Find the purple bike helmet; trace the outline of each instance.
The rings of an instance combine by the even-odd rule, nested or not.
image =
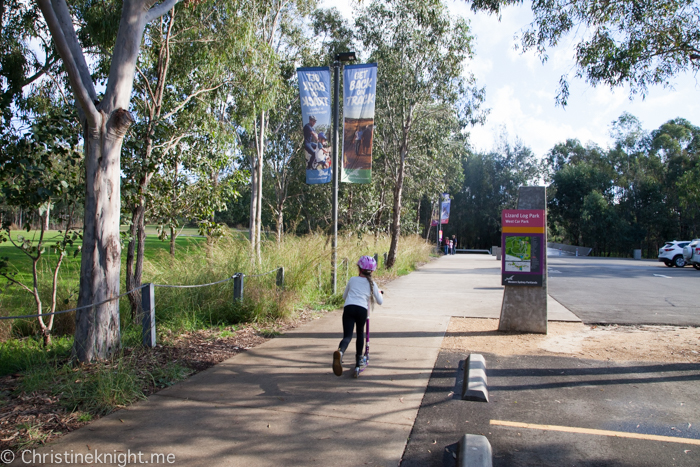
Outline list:
[[[359,259],[358,263],[357,263],[360,269],[370,271],[375,271],[377,268],[377,264],[374,258],[373,257],[364,255]]]

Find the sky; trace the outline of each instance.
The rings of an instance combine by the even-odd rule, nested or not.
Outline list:
[[[564,74],[575,75],[574,49],[575,37],[566,38],[561,45],[548,51],[549,59],[543,64],[534,52],[522,53],[513,49],[517,42],[514,35],[528,26],[532,17],[528,1],[525,5],[504,8],[500,22],[497,17],[481,13],[472,13],[466,1],[445,0],[451,14],[467,18],[476,41],[474,59],[468,63],[466,69],[474,74],[477,80],[477,85],[486,89],[485,107],[491,110],[484,126],[475,127],[470,130],[470,140],[475,150],[484,151],[492,149],[501,130],[505,128],[512,142],[517,137],[539,157],[543,157],[554,145],[573,137],[584,143],[593,142],[604,148],[612,144],[609,134],[610,124],[626,111],[640,119],[645,130],[652,131],[671,118],[682,117],[700,126],[700,82],[690,73],[681,75],[673,80],[674,89],[651,87],[645,99],[637,95],[631,101],[628,87],[612,90],[604,86],[593,87],[581,79],[569,78],[570,97],[566,108],[556,107],[555,98],[560,77]],[[322,7],[337,7],[345,17],[350,19],[357,3],[353,1],[340,2],[323,0]]]

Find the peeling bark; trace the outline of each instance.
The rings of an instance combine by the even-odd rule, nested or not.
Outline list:
[[[123,0],[121,17],[103,101],[96,105],[97,94],[65,0],[37,0],[69,78],[71,88],[78,104],[84,129],[86,177],[85,209],[78,307],[84,307],[77,312],[73,357],[82,362],[108,358],[120,347],[119,301],[121,254],[119,223],[120,217],[120,155],[124,137],[133,121],[128,111],[138,55],[146,23],[170,10],[180,0],[166,0],[154,7],[155,0]]]

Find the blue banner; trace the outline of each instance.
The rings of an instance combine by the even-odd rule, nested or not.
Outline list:
[[[332,125],[331,121],[330,70],[326,68],[297,68],[303,124],[303,153],[305,158],[306,170],[306,184],[312,184],[331,183],[332,177],[331,166],[332,158],[331,137]]]
[[[443,193],[442,198],[440,216],[440,224],[447,224],[449,220],[451,200],[450,199],[450,195],[447,193]]]
[[[343,122],[342,168],[341,181],[353,183],[371,183],[372,151],[377,78],[377,63],[372,64],[350,65],[344,67]]]

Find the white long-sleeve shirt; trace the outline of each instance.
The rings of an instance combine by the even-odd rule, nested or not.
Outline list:
[[[345,299],[344,306],[351,305],[355,305],[368,309],[368,318],[371,311],[369,300],[370,298],[370,286],[366,277],[355,276],[349,279],[342,297]],[[380,305],[383,303],[383,297],[377,284],[373,280],[373,287],[375,302]]]

